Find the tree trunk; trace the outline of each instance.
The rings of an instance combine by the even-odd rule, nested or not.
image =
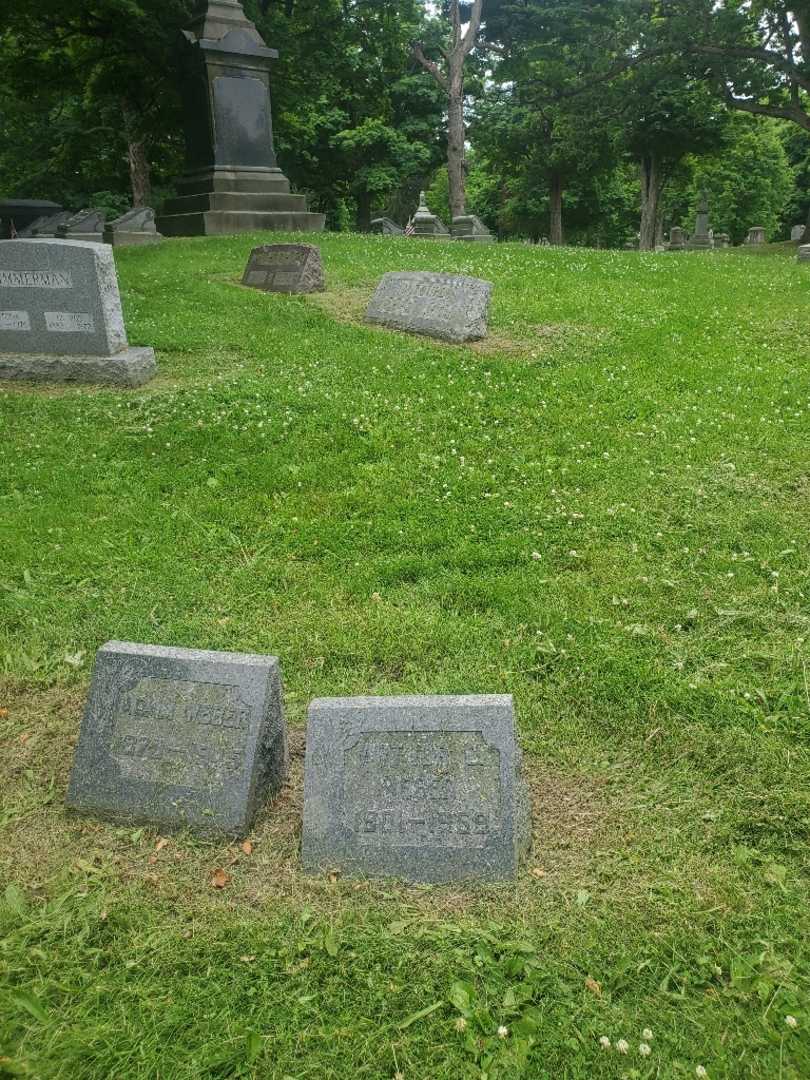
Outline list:
[[[128,154],[133,208],[148,206],[151,200],[151,171],[145,143],[142,139],[132,138],[128,144]]]
[[[465,128],[463,110],[463,73],[462,68],[464,57],[460,56],[457,60],[453,58],[449,66],[448,115],[448,145],[447,152],[449,187],[449,201],[451,221],[455,218],[465,214],[465,187],[464,166]]]
[[[372,199],[371,194],[367,191],[363,191],[356,195],[357,206],[356,223],[359,232],[366,232],[370,231],[371,219]]]
[[[660,200],[665,181],[660,168],[660,164],[655,154],[651,153],[642,157],[640,164],[641,198],[641,212],[639,250],[644,251],[651,251],[655,249],[657,227],[659,216]]]
[[[664,245],[663,207],[661,205],[659,199],[659,203],[656,220],[655,239],[655,248],[656,250]]]
[[[550,244],[554,246],[563,246],[563,229],[562,206],[563,184],[561,174],[555,171],[551,173],[550,184]]]

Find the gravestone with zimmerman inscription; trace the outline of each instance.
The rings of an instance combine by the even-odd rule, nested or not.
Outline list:
[[[130,386],[142,385],[156,373],[154,349],[128,346],[112,250],[107,245],[67,240],[21,239],[0,241],[0,379],[96,382]]]
[[[378,286],[366,311],[366,321],[376,325],[423,334],[455,343],[486,338],[489,306],[492,289],[491,282],[467,276],[427,272],[395,272],[385,273]]]
[[[90,692],[79,738],[67,798],[70,809],[118,821],[152,823],[162,828],[187,827],[200,831],[239,836],[248,832],[259,807],[280,788],[288,772],[288,750],[279,661],[271,656],[170,648],[113,641],[104,645],[97,653]]]
[[[315,700],[309,708],[306,752],[302,857],[305,868],[312,872],[336,870],[352,875],[392,877],[417,882],[445,882],[465,880],[505,880],[514,878],[530,837],[530,810],[523,778],[511,695],[325,699]]]
[[[258,246],[252,250],[242,280],[243,285],[270,292],[290,294],[308,293],[325,290],[323,267],[320,251],[316,246],[305,244],[275,244]]]

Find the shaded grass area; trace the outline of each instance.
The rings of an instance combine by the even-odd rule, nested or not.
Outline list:
[[[273,297],[236,287],[254,237],[169,242],[154,250],[116,252],[131,342],[156,346],[162,375],[142,391],[4,388],[0,395],[0,668],[3,678],[1,856],[7,890],[0,920],[0,1053],[11,1076],[177,1077],[690,1077],[701,1063],[711,1077],[801,1077],[810,1073],[807,931],[808,850],[810,385],[804,316],[810,270],[779,254],[753,259],[730,253],[661,256],[322,236],[329,291],[321,297]],[[256,825],[251,852],[72,818],[61,807],[94,649],[110,637],[280,655],[299,752],[307,700],[316,694],[513,692],[534,796],[534,853],[517,884],[464,890],[305,878],[298,869],[301,753],[287,789]],[[361,325],[363,302],[381,273],[397,268],[470,272],[495,282],[491,337],[484,347],[449,346]],[[629,1054],[600,1050],[599,1035],[628,1040]],[[638,1052],[644,1028],[654,1030],[649,1057]]]

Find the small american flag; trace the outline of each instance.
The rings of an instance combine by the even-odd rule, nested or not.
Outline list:
[[[404,236],[413,236],[415,233],[412,216],[408,221],[404,230]]]

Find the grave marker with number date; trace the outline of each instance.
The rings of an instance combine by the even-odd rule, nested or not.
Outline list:
[[[521,757],[516,735],[511,696],[488,696],[319,699],[310,705],[307,734],[302,855],[305,868],[313,872],[335,870],[362,876],[387,876],[418,882],[512,879],[516,875],[519,859],[530,841],[528,799],[520,771]]]
[[[32,239],[0,240],[0,379],[100,382],[131,386],[141,385],[156,373],[154,349],[128,346],[112,250],[109,246],[83,241]]]
[[[164,828],[185,827],[241,837],[249,830],[257,809],[282,785],[288,770],[287,732],[283,715],[280,667],[276,657],[172,648],[113,641],[99,649],[67,796],[70,809],[125,822],[149,822]]]
[[[427,272],[389,272],[383,276],[366,311],[366,322],[391,328],[419,333],[455,343],[486,338],[488,312],[492,286],[490,282],[467,276]]]

